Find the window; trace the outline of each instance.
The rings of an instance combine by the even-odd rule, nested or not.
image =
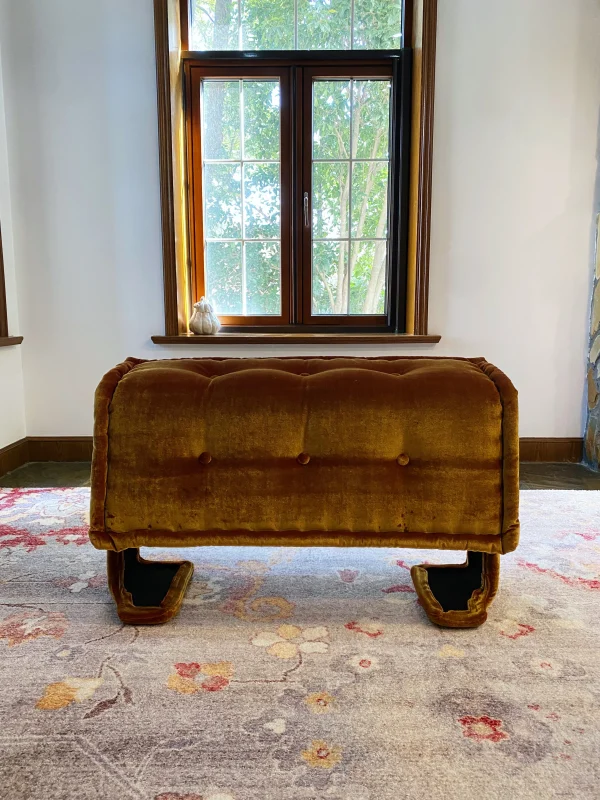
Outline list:
[[[429,243],[437,13],[437,0],[154,0],[164,287],[165,331],[151,336],[155,344],[192,344],[198,340],[187,330],[193,304],[203,291],[212,296],[225,324],[220,334],[205,343],[322,343],[339,342],[436,343],[441,337],[428,332]]]
[[[1,230],[0,233],[0,347],[16,345],[21,343],[24,338],[20,336],[10,336],[9,333],[5,282],[4,267]]]
[[[331,51],[399,49],[402,45],[402,0],[190,0],[190,22],[189,49],[199,51],[267,51],[284,50]]]
[[[207,296],[227,328],[331,330],[332,325],[350,330],[404,331],[403,290],[406,280],[407,172],[401,139],[407,135],[406,117],[410,114],[410,84],[402,76],[410,65],[408,52],[401,50],[401,3],[393,0],[190,0],[190,51],[185,54],[185,70],[189,251],[192,300]]]

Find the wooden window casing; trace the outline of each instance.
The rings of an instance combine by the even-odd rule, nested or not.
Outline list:
[[[299,331],[297,341],[325,341],[326,337],[316,337],[320,331],[365,331],[364,341],[391,341],[396,333],[398,341],[437,341],[441,337],[428,334],[427,317],[431,177],[437,0],[404,0],[404,62],[396,50],[393,71],[394,97],[391,112],[397,116],[391,144],[391,160],[401,165],[400,178],[394,178],[390,196],[390,218],[399,231],[389,230],[388,311],[386,317],[375,321],[344,315],[338,321],[312,318],[306,307],[307,269],[302,267],[302,239],[306,234],[294,219],[290,235],[291,252],[289,262],[282,270],[282,283],[289,274],[289,303],[282,291],[283,305],[281,319],[225,319],[231,342],[244,340],[250,330],[281,334],[281,341],[294,341],[294,331]],[[215,67],[214,56],[220,56],[219,66],[237,69],[242,76],[237,53],[219,54],[189,53],[187,0],[154,0],[155,6],[163,232],[163,262],[165,281],[165,335],[152,336],[154,342],[164,343],[188,340],[187,325],[191,304],[201,285],[191,260],[196,232],[187,211],[182,216],[180,201],[187,202],[189,177],[181,167],[183,162],[177,117],[182,115],[183,75],[196,67],[210,69]],[[271,64],[262,52],[261,65],[282,68],[282,56],[287,55],[306,70],[309,65],[297,51],[287,54],[270,52]],[[348,51],[345,62],[338,61],[336,68],[363,61],[370,56],[363,51]],[[326,53],[310,52],[311,67],[320,61],[333,64]],[[399,114],[408,89],[412,94],[412,109]],[[298,147],[298,130],[292,134],[292,147]],[[390,52],[377,52],[376,56],[385,62]],[[404,272],[396,267],[404,251]],[[408,223],[401,223],[402,204]],[[296,197],[294,214],[299,214],[300,205]],[[189,115],[186,130],[189,136]],[[189,154],[189,140],[185,145]]]
[[[20,344],[23,340],[23,336],[9,336],[8,315],[5,282],[4,265],[1,229],[0,231],[0,347],[11,346]]]

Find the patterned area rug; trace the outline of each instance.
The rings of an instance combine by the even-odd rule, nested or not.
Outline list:
[[[460,561],[462,555],[401,550],[199,548],[170,554],[194,559],[197,571],[180,617],[162,627],[125,627],[118,622],[106,585],[104,554],[91,548],[86,535],[87,489],[0,491],[0,686],[0,796],[8,798],[195,800],[398,800],[594,798],[599,797],[600,709],[600,492],[529,491],[522,493],[523,545],[502,560],[501,590],[485,627],[469,632],[433,628],[417,603],[408,572],[410,565],[428,558],[434,562]]]

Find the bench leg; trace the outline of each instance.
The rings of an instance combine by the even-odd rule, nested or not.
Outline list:
[[[119,552],[107,551],[107,567],[109,588],[117,606],[117,613],[122,622],[132,624],[157,624],[165,622],[177,614],[182,604],[186,589],[193,573],[193,565],[190,561],[176,562],[156,562],[143,559],[136,547]]]
[[[477,627],[486,621],[488,608],[498,590],[500,555],[468,551],[466,562],[460,565],[446,565],[440,566],[420,565],[412,567],[411,574],[417,594],[426,613],[431,621],[443,627],[464,628]]]

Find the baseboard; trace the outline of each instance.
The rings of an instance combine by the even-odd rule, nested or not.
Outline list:
[[[583,438],[532,438],[526,437],[520,439],[520,461],[525,462],[570,462],[577,463],[582,461],[583,455]]]
[[[77,437],[27,437],[29,451],[28,460],[32,462],[42,462],[46,461],[61,462],[71,462],[90,461],[92,456],[92,446],[93,440],[91,436],[81,436]]]
[[[29,462],[74,462],[91,460],[92,452],[92,436],[81,436],[79,437],[27,437],[0,449],[0,477],[9,472]],[[520,460],[528,462],[581,462],[583,453],[583,438],[533,438],[520,438]]]
[[[0,449],[0,477],[9,472],[19,467],[28,462],[29,456],[28,443],[27,438],[23,438],[15,442]]]
[[[30,462],[67,462],[90,461],[92,454],[92,436],[82,436],[80,437],[26,437],[12,444],[0,449],[0,477],[13,470]]]

